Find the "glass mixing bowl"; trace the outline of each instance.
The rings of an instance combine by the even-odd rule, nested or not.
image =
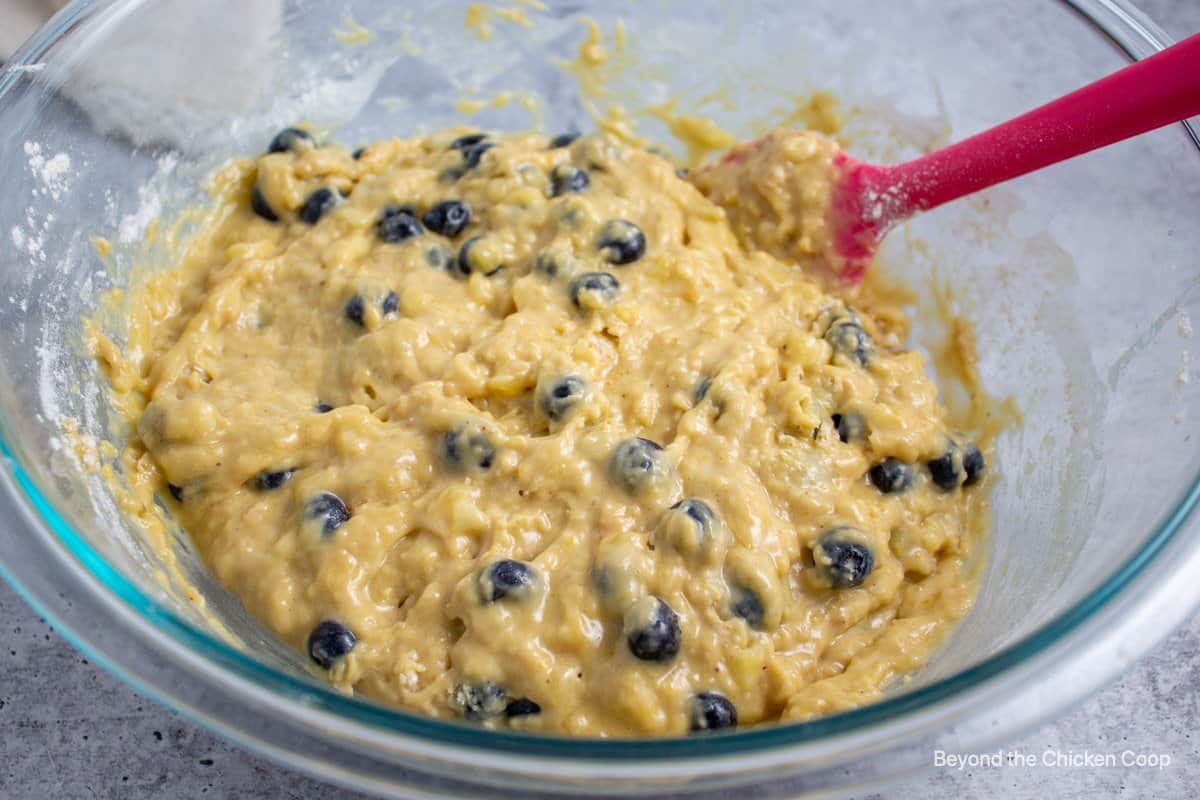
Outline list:
[[[288,765],[356,787],[394,795],[638,795],[710,797],[753,785],[756,798],[861,789],[931,764],[934,750],[976,751],[1057,712],[1124,669],[1197,605],[1200,541],[1184,524],[1197,499],[1199,382],[1191,381],[1192,317],[1200,312],[1200,161],[1195,130],[1178,126],[1105,150],[927,215],[890,236],[884,255],[889,270],[917,289],[915,344],[936,347],[940,303],[968,316],[978,329],[983,379],[994,396],[1013,397],[1024,418],[998,441],[992,555],[974,611],[931,664],[873,706],[801,724],[771,725],[720,736],[646,741],[572,740],[497,732],[426,719],[338,693],[318,680],[207,575],[185,536],[173,537],[181,580],[123,517],[106,481],[80,462],[108,460],[88,444],[121,433],[80,333],[102,290],[126,283],[134,264],[170,265],[171,238],[151,221],[203,202],[202,177],[230,154],[257,152],[277,127],[304,119],[349,144],[461,123],[466,100],[489,101],[471,124],[499,128],[589,129],[587,102],[639,109],[676,98],[680,112],[709,114],[734,133],[749,137],[794,110],[797,96],[822,88],[843,99],[857,155],[892,160],[987,126],[1167,45],[1166,36],[1124,0],[987,0],[556,3],[544,11],[520,3],[530,26],[491,13],[488,32],[464,26],[466,2],[401,6],[392,2],[97,0],[68,6],[0,71],[0,430],[3,449],[0,572],[78,647],[143,692],[189,718]],[[601,94],[585,95],[556,62],[573,57],[585,35],[584,12],[609,35],[623,18],[627,50],[614,53]],[[113,241],[112,254],[101,259],[90,240],[99,234]],[[643,128],[654,138],[669,138],[653,118]]]

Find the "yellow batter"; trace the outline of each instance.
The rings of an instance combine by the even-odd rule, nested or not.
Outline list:
[[[979,488],[983,456],[965,437],[952,436],[919,353],[904,351],[897,311],[875,303],[854,310],[810,281],[743,213],[791,185],[751,173],[744,182],[701,178],[729,214],[680,176],[669,161],[599,134],[555,143],[539,135],[485,136],[461,129],[415,139],[379,142],[356,154],[285,131],[263,157],[236,162],[218,176],[220,214],[191,244],[179,269],[155,276],[136,292],[123,355],[99,337],[95,345],[138,429],[125,458],[146,467],[220,581],[337,686],[433,716],[470,719],[484,725],[580,735],[666,735],[826,714],[872,701],[893,678],[920,667],[974,598],[973,557],[987,509]],[[820,182],[820,159],[793,158],[789,181]],[[795,230],[818,232],[800,207]]]

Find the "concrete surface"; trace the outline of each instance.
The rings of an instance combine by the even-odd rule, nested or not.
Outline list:
[[[78,654],[0,583],[0,798],[81,798],[218,797],[251,800],[285,798],[353,798],[362,797],[307,778],[250,755],[182,721],[127,688]],[[1200,779],[1200,616],[1172,636],[1130,674],[1057,721],[1003,748],[1035,761],[1036,766],[933,767],[930,771],[887,792],[886,797],[953,797],[957,800],[1002,797],[1053,797],[1057,800],[1094,800],[1119,797],[1194,798]],[[1142,6],[1178,39],[1200,29],[1200,3],[1195,0],[1143,0]],[[1045,766],[1045,759],[1064,756],[1080,762],[1090,755],[1112,753],[1117,759],[1166,755],[1171,762],[1162,768],[1130,766]]]

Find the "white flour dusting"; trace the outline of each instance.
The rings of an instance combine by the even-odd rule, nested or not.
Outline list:
[[[157,163],[158,169],[153,181],[138,188],[138,207],[136,211],[122,217],[118,226],[117,235],[118,242],[125,244],[134,243],[141,239],[150,223],[162,216],[163,206],[163,199],[159,188],[164,180],[174,172],[179,160],[177,155],[170,153],[159,158]]]
[[[42,185],[35,190],[35,194],[47,195],[54,200],[59,200],[68,187],[71,164],[70,156],[65,153],[58,153],[52,156],[45,155],[39,143],[26,141],[23,146],[31,173]]]
[[[57,202],[70,187],[72,160],[66,152],[48,155],[40,143],[26,140],[22,146],[26,157],[26,167],[37,182],[32,191],[34,198],[44,198]],[[24,224],[13,226],[9,234],[14,248],[34,262],[45,263],[47,259],[45,248],[46,238],[56,219],[54,212],[46,211],[39,216],[35,212],[36,204],[31,204],[25,211]],[[20,305],[22,311],[27,307],[24,300]]]

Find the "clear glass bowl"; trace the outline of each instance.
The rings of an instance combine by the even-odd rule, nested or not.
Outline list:
[[[709,113],[734,133],[749,137],[785,114],[798,94],[826,88],[850,107],[857,154],[891,160],[992,124],[1168,44],[1167,37],[1124,0],[978,0],[754,2],[556,3],[544,13],[527,8],[531,28],[493,17],[486,42],[464,27],[465,1],[428,4],[416,12],[391,2],[98,0],[71,4],[0,71],[0,433],[3,449],[0,572],[80,648],[137,688],[191,719],[294,767],[361,788],[400,796],[486,796],[498,788],[525,796],[638,795],[708,797],[751,785],[760,798],[863,789],[930,764],[934,750],[978,750],[1062,709],[1122,670],[1196,606],[1200,583],[1200,541],[1182,526],[1197,500],[1199,383],[1190,381],[1191,317],[1200,312],[1200,159],[1195,129],[1174,126],[929,214],[891,236],[884,254],[890,269],[919,291],[916,343],[936,345],[939,297],[976,322],[984,381],[994,395],[1013,397],[1024,416],[998,443],[994,550],[976,607],[934,663],[872,706],[807,723],[767,726],[721,736],[648,741],[572,740],[501,733],[425,719],[337,693],[321,683],[208,576],[184,536],[174,540],[181,569],[206,601],[203,614],[121,516],[105,481],[78,466],[62,419],[76,419],[84,436],[120,435],[96,370],[81,342],[81,317],[94,312],[100,291],[125,283],[135,262],[169,266],[170,241],[147,224],[203,201],[202,176],[230,154],[254,152],[283,124],[306,119],[351,144],[463,122],[456,100],[536,92],[548,131],[591,126],[575,84],[553,61],[572,58],[585,34],[578,16],[586,11],[610,33],[618,16],[626,22],[629,64],[610,75],[612,97],[635,109],[677,97],[680,111]],[[523,105],[485,108],[472,124],[505,129],[531,124]],[[112,238],[113,254],[102,261],[89,241],[94,234]],[[355,44],[346,10],[374,36]],[[666,139],[660,122],[645,129]]]

